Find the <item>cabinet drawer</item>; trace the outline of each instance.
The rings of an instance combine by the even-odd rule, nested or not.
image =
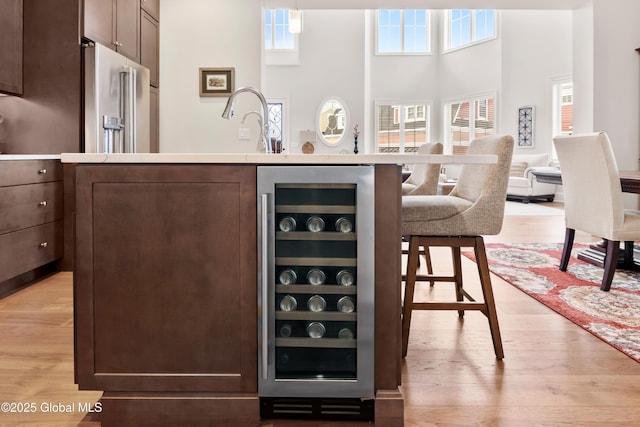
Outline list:
[[[4,160],[0,162],[0,186],[7,186],[36,183],[56,181],[61,181],[63,176],[63,168],[60,160]]]
[[[11,233],[0,235],[0,282],[4,281],[61,258],[63,254],[63,224],[61,220]]]
[[[4,187],[0,187],[0,234],[38,225],[63,218],[63,185],[61,181],[46,183]]]

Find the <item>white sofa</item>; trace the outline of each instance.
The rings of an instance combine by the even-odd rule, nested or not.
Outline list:
[[[512,158],[511,168],[507,191],[507,200],[515,200],[527,203],[533,200],[553,201],[556,190],[556,185],[538,182],[532,172],[537,170],[542,171],[547,170],[558,171],[558,167],[550,165],[550,155],[547,153],[539,154],[514,154]]]

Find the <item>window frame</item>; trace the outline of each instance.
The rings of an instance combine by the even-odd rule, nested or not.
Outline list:
[[[399,144],[398,149],[398,153],[411,154],[415,154],[421,144],[430,142],[432,138],[432,130],[433,126],[432,121],[433,102],[430,100],[396,100],[381,99],[375,101],[374,133],[375,135],[374,142],[374,153],[381,153],[379,136],[380,106],[386,106],[393,107],[393,122],[398,125]],[[408,123],[414,123],[421,120],[414,119],[407,120],[409,108],[417,106],[425,106],[426,108],[422,113],[425,123],[425,140],[421,142],[415,147],[413,151],[406,151],[406,142],[404,138],[405,132],[405,125]]]
[[[442,54],[445,54],[481,44],[494,40],[498,38],[498,27],[499,11],[496,9],[447,9],[443,11],[443,20],[442,24],[443,29],[442,40]],[[470,10],[469,41],[470,42],[453,47],[451,47],[452,26],[452,10]],[[480,39],[475,39],[475,33],[477,13],[479,11],[485,11],[487,10],[493,10],[493,20],[494,26],[493,35],[491,36]]]
[[[431,35],[432,21],[432,14],[430,9],[376,9],[375,12],[375,55],[382,56],[392,56],[396,55],[417,56],[432,55],[432,39]],[[424,10],[426,14],[425,24],[426,46],[426,50],[417,52],[415,51],[406,51],[405,36],[405,10]],[[381,10],[395,10],[400,12],[400,33],[401,51],[380,51],[380,33],[379,35],[380,26],[379,15]],[[414,25],[412,28],[416,28]]]
[[[299,57],[300,43],[299,34],[291,34],[293,42],[293,47],[289,48],[274,48],[275,33],[272,27],[271,31],[271,39],[272,41],[270,49],[266,45],[266,38],[267,26],[266,13],[270,11],[271,17],[271,21],[274,22],[276,11],[283,11],[285,22],[284,26],[288,26],[289,9],[277,8],[265,8],[262,15],[262,47],[264,54],[265,65],[299,65],[300,62]]]
[[[476,128],[475,123],[479,118],[477,117],[478,109],[476,102],[484,99],[488,100],[490,97],[493,101],[493,134],[495,134],[498,128],[498,104],[497,93],[494,91],[474,94],[465,97],[453,98],[443,100],[442,106],[444,133],[444,148],[446,153],[454,153],[454,146],[468,146],[473,139],[477,138],[476,133]],[[451,114],[451,106],[454,104],[462,104],[466,102],[470,103],[469,110],[470,114],[468,126],[469,131],[469,141],[465,144],[454,144],[451,128],[452,117]],[[489,106],[487,101],[486,110],[489,116]],[[460,112],[460,108],[458,108],[456,115]]]

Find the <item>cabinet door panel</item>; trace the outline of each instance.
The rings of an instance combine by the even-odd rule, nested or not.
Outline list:
[[[118,43],[117,51],[140,64],[140,37],[139,33],[140,25],[140,0],[116,0],[116,39]]]
[[[141,5],[142,9],[149,13],[156,21],[160,21],[160,13],[159,0],[141,0]]]
[[[80,387],[110,390],[255,392],[257,388],[256,331],[256,219],[255,167],[200,166],[112,167],[79,166],[76,172],[78,193],[76,229],[77,233],[76,279],[78,326],[78,382]]]
[[[159,87],[159,45],[158,22],[153,19],[150,15],[145,12],[142,12],[141,21],[141,64],[150,69],[150,86]]]
[[[84,0],[84,10],[83,35],[92,41],[100,43],[112,49],[116,48],[114,36],[115,32],[114,7],[113,1],[109,0]]]
[[[16,94],[22,94],[23,90],[23,0],[0,0],[0,92]]]

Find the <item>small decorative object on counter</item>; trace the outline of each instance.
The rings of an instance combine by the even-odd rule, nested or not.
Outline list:
[[[323,219],[317,216],[310,216],[306,222],[306,226],[308,231],[315,232],[319,232],[324,230],[324,228],[325,224]]]
[[[358,130],[358,125],[357,123],[354,127],[353,131],[354,141],[354,154],[358,154],[359,150],[358,149],[358,137],[360,133],[359,128]]]
[[[280,307],[282,311],[290,312],[291,311],[295,311],[297,308],[297,303],[296,299],[292,296],[291,295],[287,295],[285,296],[284,296],[280,303]]]
[[[291,269],[286,269],[280,274],[279,279],[281,284],[288,285],[295,284],[297,279],[297,274]]]
[[[280,231],[287,232],[295,231],[296,227],[296,222],[294,218],[289,216],[282,218],[279,224]]]
[[[315,268],[309,271],[307,275],[307,280],[309,284],[314,285],[320,285],[324,283],[326,279],[326,275],[325,274],[322,270]]]

